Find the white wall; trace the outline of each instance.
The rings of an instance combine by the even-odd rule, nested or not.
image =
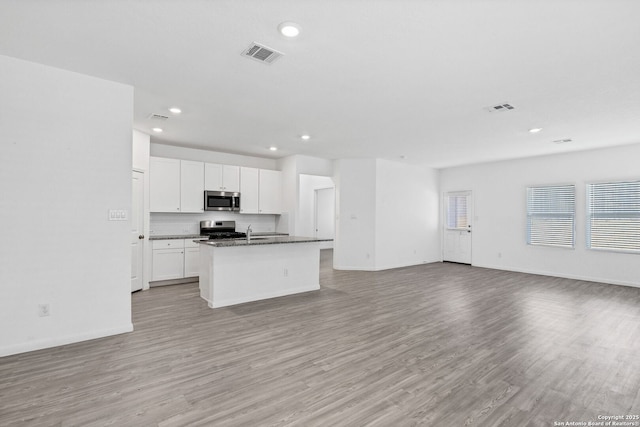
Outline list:
[[[295,235],[299,232],[297,224],[299,220],[299,196],[300,190],[299,175],[304,174],[331,177],[333,174],[333,161],[325,159],[302,155],[294,155],[277,160],[276,168],[282,172],[283,206],[283,213],[277,220],[277,231]]]
[[[334,268],[345,270],[375,270],[376,196],[375,184],[376,180],[376,159],[339,159],[334,162],[334,182],[336,186],[336,237],[334,241]]]
[[[586,249],[585,234],[585,183],[593,181],[635,179],[640,178],[640,144],[599,150],[579,152],[445,169],[441,173],[441,186],[442,194],[448,191],[473,190],[474,208],[472,262],[476,266],[635,286],[640,286],[640,255],[594,251]],[[563,184],[574,183],[576,187],[576,248],[572,249],[532,246],[526,245],[526,187],[534,185]]]
[[[132,164],[133,168],[143,171],[149,171],[150,142],[150,135],[141,132],[133,129],[132,150]]]
[[[439,174],[437,170],[379,159],[353,160],[340,159],[335,162],[336,206],[336,238],[334,244],[334,268],[356,270],[379,270],[439,261],[441,260],[439,217]]]
[[[325,176],[333,176],[333,160],[301,155],[297,155],[295,156],[297,167],[297,174],[303,174]]]
[[[315,236],[315,190],[320,189],[331,188],[335,187],[333,181],[330,177],[313,175],[299,174],[299,181],[298,206],[299,217],[296,226],[296,235],[301,236],[311,237]]]
[[[292,235],[295,235],[295,229],[296,223],[295,218],[297,206],[298,183],[297,174],[297,165],[296,156],[290,156],[278,160],[277,167],[281,171],[282,185],[282,213],[276,221],[276,231]]]
[[[275,219],[276,215],[250,214],[243,214],[232,212],[223,212],[211,211],[202,213],[152,213],[151,217],[150,236],[171,235],[182,235],[180,234],[198,235],[200,231],[199,226],[200,221],[205,220],[225,221],[229,220],[236,221],[236,231],[245,232],[250,224],[254,233],[263,232],[275,232]]]
[[[277,162],[275,159],[262,158],[242,155],[232,154],[206,150],[189,148],[162,144],[151,142],[151,156],[171,158],[187,160],[207,162],[265,169],[273,170],[277,170],[276,166]]]
[[[439,219],[439,193],[438,170],[378,159],[377,163],[376,186],[376,270],[437,261],[441,261]]]
[[[0,356],[131,331],[130,257],[129,226],[128,221],[108,221],[108,209],[131,209],[133,87],[128,86],[11,58],[0,56],[0,192],[0,223],[2,227],[2,243],[0,253]],[[38,317],[38,304],[50,304],[50,317]]]

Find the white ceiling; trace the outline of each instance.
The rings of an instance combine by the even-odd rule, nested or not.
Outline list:
[[[636,0],[377,0],[129,0],[1,0],[0,5],[0,54],[7,55],[128,84],[135,86],[135,128],[147,133],[158,124],[146,117],[151,113],[169,114],[166,108],[179,105],[184,112],[159,125],[166,130],[161,136],[153,135],[151,141],[265,157],[303,154],[327,158],[376,157],[440,167],[640,142],[640,1]],[[268,66],[239,55],[253,40],[283,52],[285,56]],[[287,40],[276,31],[282,20],[299,23],[303,31],[296,40]],[[490,114],[484,107],[505,102],[512,104],[516,110]],[[560,145],[551,141],[570,137],[574,142]],[[303,143],[298,136],[308,132],[313,139]],[[528,128],[543,127],[541,133],[529,134]],[[272,144],[280,148],[274,153],[267,150]]]

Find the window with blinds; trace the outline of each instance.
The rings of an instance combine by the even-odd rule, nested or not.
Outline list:
[[[615,182],[587,184],[587,248],[617,251],[626,251],[640,253],[640,181],[632,181],[630,182]]]
[[[447,229],[467,229],[469,224],[468,217],[468,207],[467,205],[468,195],[449,195],[447,198]]]
[[[574,236],[575,224],[575,185],[570,185],[527,187],[527,244],[560,247],[573,248],[575,240]]]

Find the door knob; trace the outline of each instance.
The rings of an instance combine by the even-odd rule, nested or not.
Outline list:
[[[137,237],[140,239],[144,239],[144,235],[142,234]]]

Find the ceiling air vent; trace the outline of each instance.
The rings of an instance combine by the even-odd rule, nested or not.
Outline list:
[[[562,144],[572,142],[572,139],[566,138],[567,139],[562,139],[554,140],[553,143],[558,144]]]
[[[272,63],[284,54],[273,49],[257,43],[253,42],[249,47],[242,52],[243,56],[260,62],[265,63],[271,64]]]
[[[500,104],[484,108],[488,111],[491,112],[500,112],[512,110],[515,109],[513,108],[515,107],[508,103],[502,103]]]
[[[164,121],[169,119],[169,117],[164,115],[151,113],[148,117],[150,119],[159,120]]]

